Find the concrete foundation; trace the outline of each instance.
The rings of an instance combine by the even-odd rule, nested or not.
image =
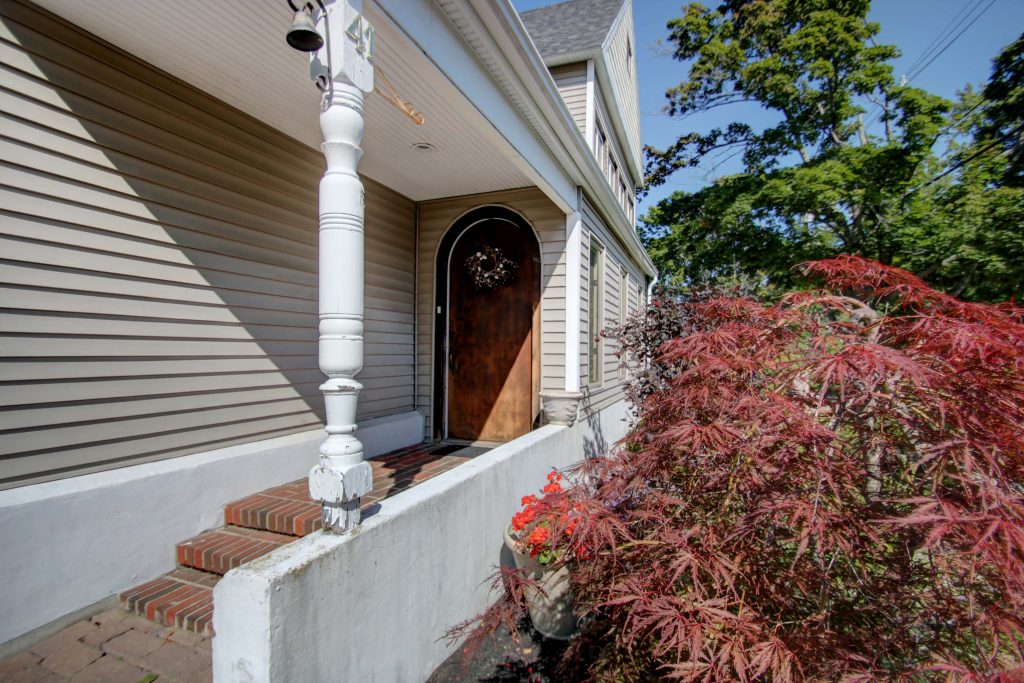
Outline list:
[[[0,592],[0,655],[28,645],[24,638],[41,639],[65,625],[64,617],[74,618],[80,610],[175,568],[174,544],[223,523],[223,506],[228,502],[279,484],[303,478],[318,459],[318,448],[325,434],[321,429],[150,463],[0,491],[0,577],[4,577]],[[363,422],[358,432],[369,457],[421,442],[424,420],[417,411]]]
[[[551,467],[565,468],[590,453],[603,452],[626,432],[625,403],[619,403],[570,427],[549,424],[383,502],[355,533],[337,537],[317,532],[227,574],[215,589],[214,638],[214,675],[217,682],[339,681],[422,682],[451,652],[442,639],[445,629],[482,611],[496,596],[489,593],[486,578],[502,560],[502,532],[524,494],[537,492]]]

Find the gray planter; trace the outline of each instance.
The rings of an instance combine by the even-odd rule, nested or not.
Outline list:
[[[526,588],[526,599],[531,620],[536,630],[546,637],[559,640],[569,640],[578,630],[578,617],[574,610],[574,598],[570,588],[570,576],[568,567],[563,566],[555,570],[551,570],[525,554],[518,551],[510,532],[511,527],[506,527],[504,534],[505,545],[513,555],[515,566],[528,577],[536,581],[543,592],[533,588]]]
[[[542,391],[540,394],[542,401],[545,419],[548,424],[568,426],[572,426],[577,418],[579,402],[582,397],[582,393],[559,390]]]

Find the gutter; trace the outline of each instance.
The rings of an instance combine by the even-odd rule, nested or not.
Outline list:
[[[608,183],[583,135],[576,126],[543,60],[533,44],[510,0],[448,0],[437,3],[509,97],[557,159],[564,164],[573,182],[582,186],[600,214],[627,251],[650,277],[657,277],[657,271]]]

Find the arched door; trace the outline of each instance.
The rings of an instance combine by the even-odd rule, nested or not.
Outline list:
[[[447,276],[445,298],[447,305],[438,311],[446,316],[442,380],[445,386],[443,410],[447,428],[443,435],[447,438],[505,442],[530,431],[535,418],[538,376],[540,265],[538,241],[530,228],[516,213],[491,207],[460,219],[443,242],[439,260]]]

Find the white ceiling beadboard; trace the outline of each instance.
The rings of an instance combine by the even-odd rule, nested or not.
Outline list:
[[[286,0],[85,0],[34,0],[37,4],[141,59],[314,148],[320,147],[319,93],[309,79],[308,57],[288,47],[283,39],[293,17]],[[360,172],[416,201],[534,185],[522,170],[523,162],[514,149],[388,18],[367,1],[364,11],[375,28],[375,63],[399,93],[425,116],[425,125],[417,126],[377,94],[367,94],[365,112],[366,126]],[[414,143],[429,142],[436,149],[425,153],[412,149]]]

